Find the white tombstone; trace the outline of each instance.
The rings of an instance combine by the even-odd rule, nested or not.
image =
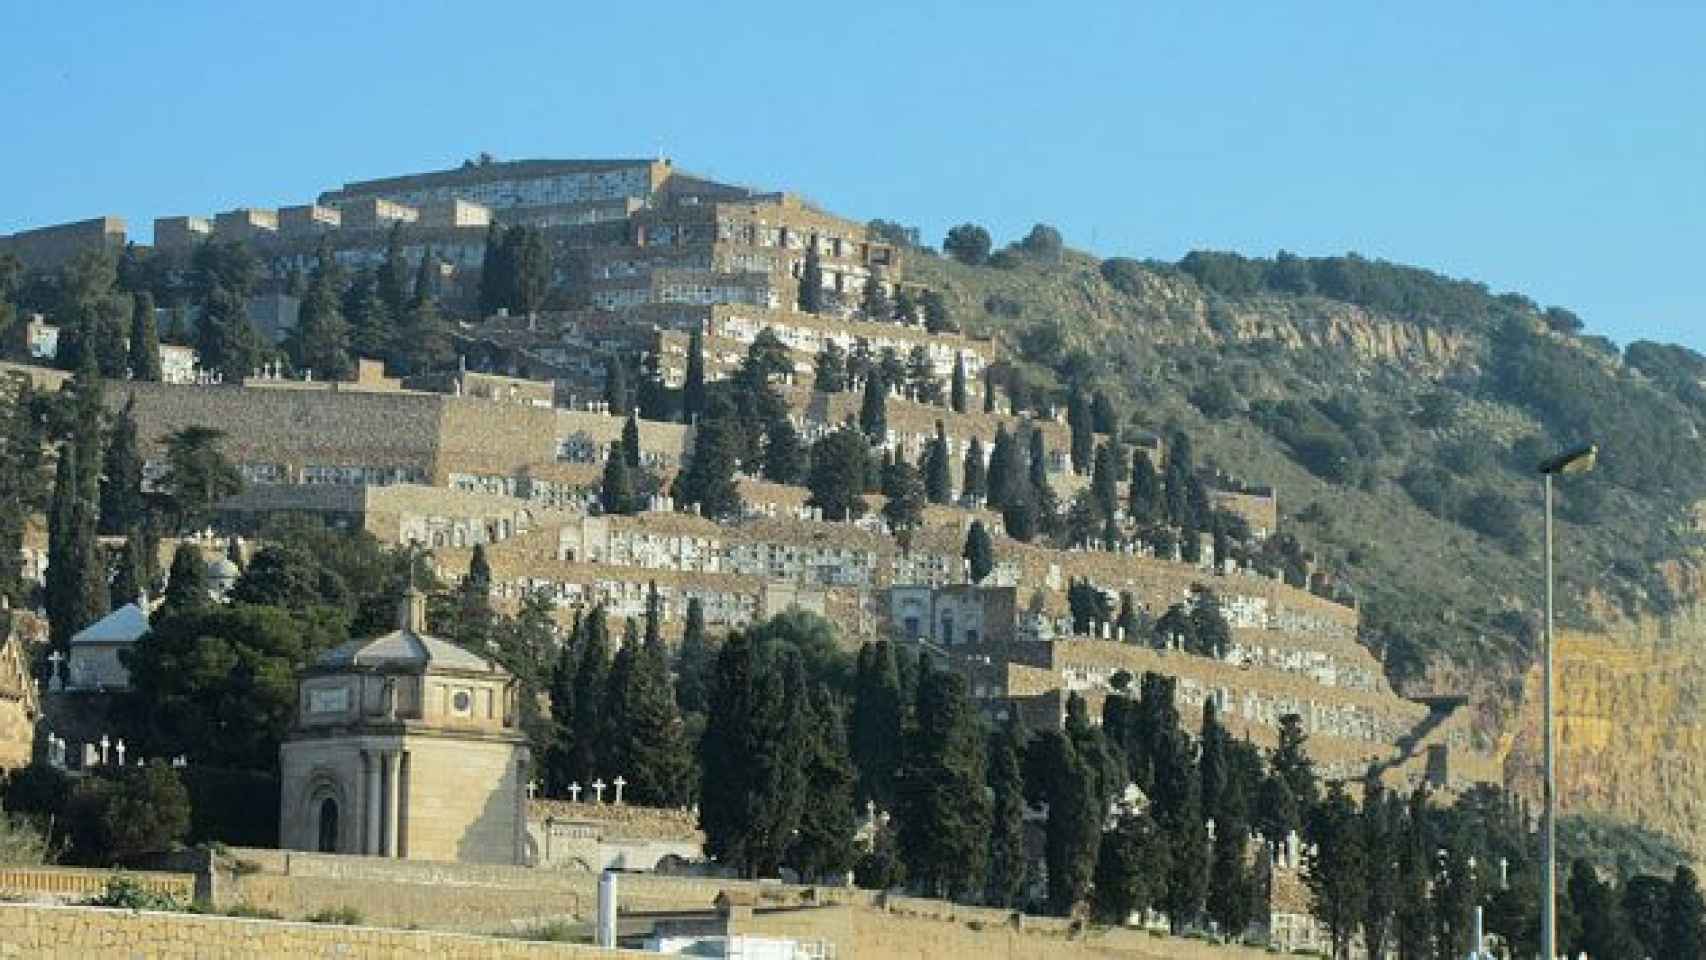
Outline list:
[[[86,769],[100,764],[100,757],[98,749],[95,743],[86,742],[82,744],[82,767]]]

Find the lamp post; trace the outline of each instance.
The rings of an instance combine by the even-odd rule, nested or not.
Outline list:
[[[1556,957],[1556,783],[1553,698],[1554,686],[1553,478],[1556,474],[1585,473],[1594,468],[1598,449],[1596,444],[1588,444],[1561,453],[1540,464],[1538,469],[1543,478],[1545,509],[1544,542],[1545,592],[1545,639],[1543,653],[1543,751],[1544,773],[1543,798],[1543,875],[1541,933],[1542,956],[1550,960]]]

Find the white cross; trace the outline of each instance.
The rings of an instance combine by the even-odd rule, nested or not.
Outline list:
[[[126,746],[123,740],[121,739],[116,742],[116,749],[118,765],[123,767],[124,761],[124,756],[126,752]]]
[[[110,745],[110,741],[107,735],[103,734],[99,742],[101,750],[101,762],[104,766],[108,761],[108,752]]]
[[[53,666],[53,673],[57,677],[59,664],[66,659],[58,650],[54,650],[47,658]]]
[[[571,796],[571,803],[580,803],[580,795],[583,789],[578,781],[570,783],[568,790]]]
[[[875,821],[876,807],[874,800],[868,799],[866,805],[867,819],[871,821]]]
[[[531,780],[526,784],[527,795],[530,800],[534,798],[538,788],[538,782],[535,780]]]
[[[614,803],[617,805],[622,805],[622,791],[627,781],[619,775],[613,780],[612,784],[615,789]]]
[[[602,794],[606,786],[604,782],[601,778],[596,780],[591,784],[596,796],[595,803],[602,804]]]

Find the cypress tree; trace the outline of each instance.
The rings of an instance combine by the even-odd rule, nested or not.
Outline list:
[[[862,645],[857,659],[854,700],[850,728],[852,756],[859,775],[856,796],[859,806],[871,801],[884,810],[895,810],[895,776],[900,764],[903,711],[901,686],[894,648],[889,641],[875,641]]]
[[[1098,846],[1093,877],[1093,904],[1095,917],[1111,925],[1125,925],[1134,913],[1148,909],[1154,902],[1159,880],[1167,874],[1166,844],[1148,814],[1122,815],[1115,829],[1104,833]]]
[[[413,297],[417,300],[438,300],[439,294],[440,260],[429,245],[417,263],[413,288]]]
[[[964,677],[928,668],[919,678],[915,726],[908,736],[901,770],[897,777],[901,853],[910,877],[932,895],[964,895],[979,888],[983,881],[991,814],[985,786],[986,768],[984,742],[977,715],[966,696]]]
[[[402,249],[402,222],[395,222],[389,231],[384,259],[376,274],[377,293],[392,316],[401,316],[409,305],[408,272]],[[494,222],[491,229],[501,229]]]
[[[1431,939],[1429,909],[1430,865],[1433,859],[1433,848],[1429,841],[1426,819],[1426,792],[1419,786],[1409,800],[1407,811],[1402,823],[1397,854],[1397,870],[1394,933],[1398,955],[1403,960],[1419,960],[1431,956]]]
[[[1083,391],[1075,386],[1069,396],[1068,421],[1071,434],[1070,453],[1073,470],[1080,475],[1090,472],[1092,464],[1094,437],[1089,405]]]
[[[163,373],[153,297],[149,292],[144,291],[133,295],[129,344],[129,367],[131,378],[138,381],[159,382],[163,377]]]
[[[897,456],[895,464],[885,475],[883,492],[886,499],[882,508],[883,517],[903,549],[909,549],[913,532],[923,526],[923,513],[926,502],[926,488],[917,470]]]
[[[0,429],[0,503],[11,505],[10,509],[0,510],[0,594],[16,605],[23,601],[26,591],[23,575],[21,554],[27,514],[45,504],[43,478],[40,467],[42,456],[41,426],[33,413],[33,392],[26,381],[20,384],[9,405],[1,414],[4,429]]]
[[[817,314],[823,310],[823,272],[815,238],[807,249],[799,281],[797,302],[799,310],[804,313]]]
[[[986,484],[987,490],[987,502],[990,507],[998,509],[1006,504],[1011,484],[1011,478],[1015,471],[1015,454],[1011,437],[1007,432],[1004,424],[998,424],[989,459]]]
[[[748,761],[752,765],[753,789],[748,798],[749,810],[756,809],[748,841],[745,862],[754,875],[775,876],[792,837],[800,825],[807,799],[807,769],[796,739],[806,723],[808,693],[800,654],[791,646],[783,646],[770,657],[766,668],[759,673],[754,684],[754,712],[751,719]]]
[[[1663,945],[1662,956],[1679,960],[1700,960],[1706,956],[1706,903],[1703,899],[1695,872],[1688,865],[1679,865],[1676,869],[1667,899],[1662,941]]]
[[[1226,732],[1219,722],[1214,697],[1206,697],[1203,704],[1198,764],[1201,783],[1201,803],[1203,814],[1206,818],[1218,820],[1221,814],[1220,801],[1229,779]]]
[[[352,370],[349,354],[350,332],[342,313],[341,300],[344,282],[343,273],[332,256],[328,243],[323,239],[319,247],[316,264],[311,270],[307,290],[301,304],[298,322],[287,343],[291,348],[292,358],[298,366],[314,371],[316,377],[327,380],[346,379]]]
[[[610,667],[610,645],[606,615],[603,606],[599,604],[585,617],[573,692],[575,738],[573,742],[568,773],[570,779],[586,784],[599,777],[611,778],[620,772],[598,769],[602,746],[608,733],[604,701]]]
[[[574,745],[576,737],[574,699],[578,667],[579,645],[583,632],[582,621],[577,611],[574,627],[569,636],[561,645],[550,676],[549,693],[551,712],[551,736],[548,747],[540,757],[545,791],[548,796],[563,797],[570,795],[568,788],[575,780],[573,765]]]
[[[950,408],[957,413],[965,413],[967,404],[967,393],[966,374],[963,354],[956,356],[951,379],[950,392]]]
[[[705,416],[707,403],[705,376],[703,333],[697,326],[690,337],[683,392],[683,423],[696,423]]]
[[[210,604],[206,576],[206,566],[199,549],[191,543],[180,543],[174,552],[162,605],[156,613],[156,622],[160,617],[198,610]]]
[[[1048,486],[1048,458],[1045,438],[1041,429],[1033,428],[1029,432],[1029,442],[1028,479],[1033,490],[1039,492]]]
[[[1325,801],[1308,814],[1306,834],[1310,844],[1306,857],[1304,881],[1310,892],[1312,913],[1327,929],[1334,956],[1348,956],[1349,943],[1362,912],[1364,854],[1354,806],[1336,782]],[[1455,947],[1442,945],[1452,955],[1457,955]],[[1436,889],[1436,906],[1438,896],[1445,891]]]
[[[109,596],[104,559],[97,537],[97,507],[88,493],[80,465],[79,445],[68,440],[61,447],[49,517],[49,557],[44,596],[54,645],[63,649],[71,636],[106,614]]]
[[[698,596],[688,600],[685,626],[677,654],[675,693],[678,707],[682,714],[703,714],[707,708],[707,689],[710,671],[714,663],[714,654],[706,638],[702,602]]]
[[[981,583],[993,569],[995,563],[993,541],[981,520],[974,520],[968,530],[967,535],[962,551],[962,558],[967,562],[970,579],[974,583]]]
[[[962,467],[962,496],[969,499],[986,496],[987,492],[984,453],[980,440],[974,436],[969,443]]]
[[[116,567],[109,593],[109,609],[117,609],[136,601],[143,596],[146,586],[146,575],[143,569],[142,551],[144,547],[138,534],[130,535],[120,548],[116,561]]]
[[[1160,481],[1146,452],[1139,450],[1134,456],[1128,491],[1128,514],[1134,523],[1152,523],[1161,519]]]
[[[813,691],[806,717],[808,725],[802,748],[806,790],[810,799],[803,807],[798,827],[787,852],[787,863],[805,879],[839,882],[852,867],[856,856],[853,841],[856,823],[853,801],[854,772],[850,762],[844,724],[827,688],[820,683]]]
[[[640,435],[635,413],[629,412],[623,430],[621,438],[621,450],[622,458],[628,467],[634,470],[641,469],[641,450]]]
[[[1174,524],[1182,527],[1195,520],[1190,511],[1190,486],[1194,476],[1191,445],[1188,435],[1178,430],[1173,435],[1167,451],[1165,471],[1165,502],[1167,519]]]
[[[986,900],[994,906],[1014,907],[1023,889],[1029,860],[1025,847],[1025,828],[1023,818],[1025,800],[1024,759],[1026,748],[1024,735],[1016,716],[1010,716],[1000,730],[991,735],[988,753],[988,783],[992,797],[991,823]]]
[[[1093,871],[1101,824],[1092,769],[1069,736],[1059,731],[1048,731],[1032,742],[1033,755],[1028,768],[1037,772],[1039,796],[1048,803],[1049,815],[1045,830],[1044,852],[1047,869],[1048,905],[1051,912],[1065,916],[1087,896]]]
[[[1313,764],[1307,752],[1307,736],[1303,729],[1301,716],[1294,713],[1282,716],[1278,736],[1278,743],[1270,759],[1270,768],[1274,774],[1286,780],[1291,794],[1296,803],[1300,818],[1306,822],[1310,810],[1317,801],[1319,787]]]
[[[548,290],[551,272],[551,258],[542,228],[521,226],[517,228],[521,233],[514,273],[515,285],[515,308],[529,316],[536,314],[542,307]]]
[[[447,367],[454,358],[454,349],[450,339],[450,331],[435,301],[429,297],[414,297],[402,314],[391,349],[392,362],[405,374],[416,375]]]
[[[874,370],[865,381],[859,420],[860,428],[871,444],[882,444],[886,438],[887,428],[885,407],[888,384],[884,375]]]
[[[1246,857],[1248,834],[1247,806],[1242,786],[1236,778],[1227,782],[1217,798],[1213,847],[1213,865],[1207,899],[1208,914],[1217,922],[1223,939],[1235,942],[1241,938],[1252,921],[1255,895],[1254,878]]]
[[[142,482],[143,465],[138,447],[135,407],[136,400],[133,393],[113,422],[105,452],[103,468],[99,483],[100,494],[99,531],[106,535],[117,535],[146,522]]]
[[[619,357],[612,355],[606,360],[605,378],[603,398],[610,414],[618,416],[628,416],[630,412],[629,389],[626,366]]]
[[[634,803],[650,806],[683,806],[689,800],[691,757],[682,735],[682,725],[669,687],[667,657],[658,628],[658,609],[654,583],[648,605],[646,641],[626,644],[617,653],[608,680],[603,712],[607,731],[603,766],[610,774],[623,776]]]
[[[357,274],[344,294],[342,308],[350,334],[350,349],[357,356],[367,359],[382,359],[386,354],[395,335],[393,322],[395,315],[380,294],[375,275],[371,270],[365,270]]]
[[[752,736],[751,726],[755,707],[754,686],[758,663],[754,646],[744,632],[732,632],[718,654],[708,688],[706,723],[698,748],[700,776],[700,825],[705,833],[705,851],[723,865],[748,873],[747,842],[753,819],[749,805],[754,785],[749,753]]]
[[[606,514],[629,514],[635,512],[633,479],[625,457],[619,448],[613,448],[605,461],[600,490],[600,508]]]
[[[861,313],[872,322],[888,323],[893,321],[893,305],[881,281],[875,275],[868,277],[863,287],[861,301]]]
[[[1366,893],[1361,925],[1366,951],[1372,956],[1384,956],[1389,939],[1397,889],[1399,836],[1397,832],[1396,807],[1376,777],[1369,777],[1365,782],[1360,817],[1363,847],[1367,855],[1364,861],[1364,885]]]
[[[994,380],[992,368],[985,366],[983,380],[984,393],[983,400],[983,412],[987,414],[995,413],[995,397]]]
[[[946,504],[951,502],[953,493],[950,466],[950,457],[943,422],[936,421],[936,434],[930,445],[925,461],[924,476],[926,497],[931,503]]]
[[[816,357],[814,363],[814,390],[818,392],[837,393],[846,389],[848,377],[845,353],[836,342],[826,340]]]
[[[1096,448],[1093,460],[1091,491],[1092,499],[1100,516],[1106,519],[1112,519],[1118,506],[1116,467],[1117,456],[1110,442],[1104,442]]]
[[[1196,920],[1202,908],[1208,885],[1208,842],[1201,802],[1201,780],[1192,756],[1194,749],[1175,721],[1169,727],[1164,714],[1158,717],[1149,732],[1153,739],[1149,754],[1154,770],[1154,788],[1151,792],[1153,814],[1163,834],[1168,837],[1168,857],[1169,869],[1159,901],[1175,933],[1182,931]]]

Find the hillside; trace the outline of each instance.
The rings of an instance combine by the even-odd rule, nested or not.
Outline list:
[[[1356,259],[1262,261],[1195,253],[1177,265],[1091,258],[1067,250],[1056,262],[1012,249],[977,267],[917,249],[907,253],[906,275],[944,293],[969,334],[995,336],[1023,360],[1013,371],[1037,394],[1077,382],[1107,391],[1133,431],[1189,434],[1201,461],[1245,482],[1277,486],[1284,529],[1357,601],[1363,613],[1362,641],[1381,659],[1394,685],[1408,692],[1468,692],[1475,700],[1483,742],[1509,749],[1540,638],[1542,494],[1534,466],[1551,451],[1588,438],[1602,444],[1599,470],[1558,483],[1558,610],[1561,624],[1588,636],[1645,637],[1694,674],[1706,664],[1698,640],[1701,539],[1693,511],[1706,489],[1697,421],[1702,412],[1701,356],[1682,348],[1637,342],[1623,355],[1605,339],[1586,335],[1573,313],[1424,272]],[[1588,808],[1646,819],[1664,805],[1658,798],[1697,777],[1692,764],[1667,766],[1663,784],[1635,758],[1595,749],[1590,782],[1570,783],[1571,742],[1565,737],[1565,794]],[[1699,854],[1686,811],[1669,806],[1654,825],[1679,832]],[[1516,784],[1534,755],[1518,749],[1509,765]],[[1671,742],[1657,726],[1636,734],[1644,742]],[[1584,686],[1562,696],[1604,699]],[[1635,723],[1661,724],[1663,717],[1643,715]]]

